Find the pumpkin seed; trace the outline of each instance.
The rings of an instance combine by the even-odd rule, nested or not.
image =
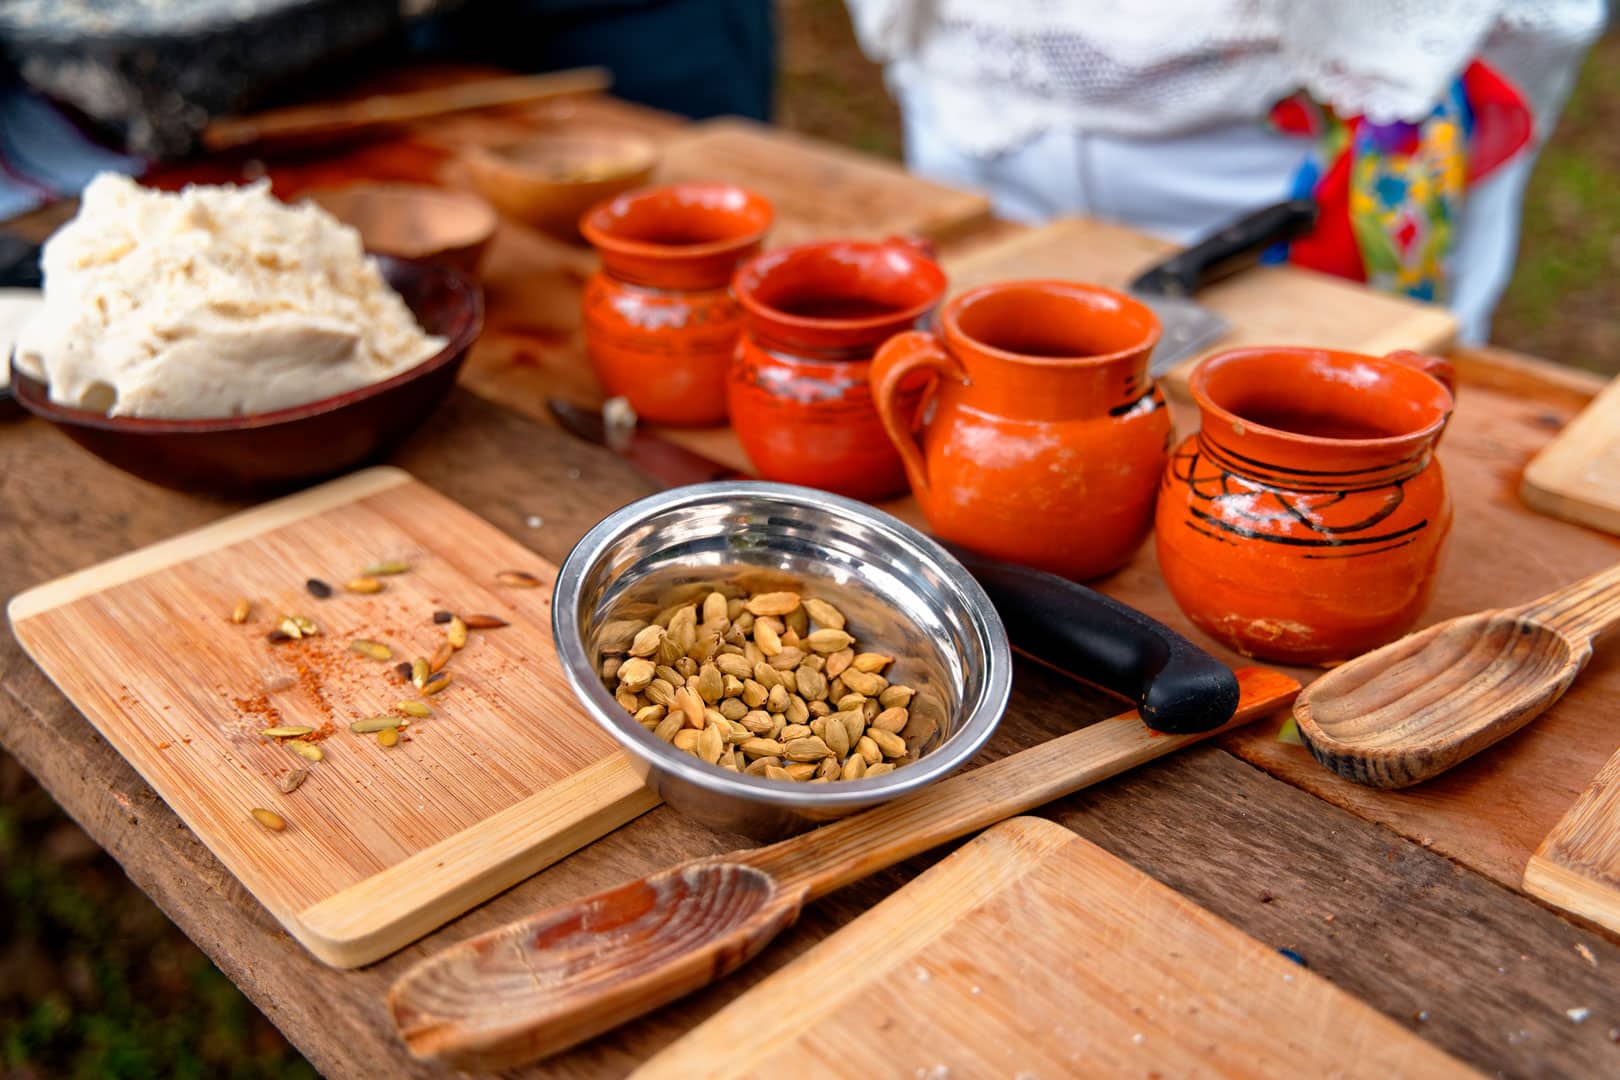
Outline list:
[[[354,721],[349,724],[350,733],[361,734],[373,733],[386,729],[408,726],[409,721],[400,717],[382,715]]]
[[[507,621],[495,616],[487,614],[470,614],[461,617],[467,628],[476,629],[493,629],[500,628],[510,625]]]
[[[427,660],[420,658],[416,658],[411,663],[411,681],[419,690],[423,688],[432,673]]]
[[[282,744],[304,759],[315,762],[323,761],[325,754],[321,747],[301,739],[294,738]]]
[[[432,715],[432,710],[430,706],[423,702],[411,700],[406,700],[395,703],[394,709],[416,718],[426,718]]]
[[[507,570],[497,573],[496,580],[504,585],[520,588],[535,588],[542,585],[542,581],[534,575],[525,571],[517,570]]]
[[[285,830],[286,822],[280,815],[270,810],[262,808],[252,808],[249,813],[258,823],[267,829],[278,832]]]
[[[269,727],[258,732],[261,736],[269,738],[295,738],[312,733],[314,729],[308,726],[288,725]]]
[[[410,570],[409,564],[402,560],[386,560],[369,564],[360,571],[361,575],[366,577],[387,576],[402,574]]]
[[[452,680],[452,673],[448,671],[441,671],[435,674],[431,675],[421,690],[422,695],[434,695],[439,693],[449,686]]]
[[[278,784],[281,791],[289,794],[296,790],[307,778],[309,774],[308,770],[301,768],[293,768],[282,776]]]
[[[468,628],[464,621],[459,618],[453,616],[446,629],[447,642],[454,649],[459,650],[467,645],[468,635]]]
[[[399,732],[397,728],[386,728],[376,732],[376,739],[379,744],[385,748],[392,747],[398,744],[400,737]]]
[[[329,584],[317,578],[309,578],[305,583],[307,591],[313,596],[320,599],[330,598],[333,590]]]
[[[391,649],[384,644],[364,639],[354,639],[350,644],[350,651],[379,662],[391,660],[393,654]]]
[[[230,615],[231,621],[236,624],[241,624],[247,621],[251,613],[252,605],[250,600],[244,598],[237,601]]]

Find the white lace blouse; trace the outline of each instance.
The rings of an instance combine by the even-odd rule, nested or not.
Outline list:
[[[848,0],[858,37],[868,56],[885,64],[898,92],[927,94],[933,114],[952,118],[946,134],[962,151],[991,157],[1047,130],[1070,129],[1139,137],[1165,136],[1262,117],[1276,100],[1301,88],[1344,112],[1383,121],[1422,118],[1470,59],[1483,54],[1522,88],[1538,118],[1554,116],[1573,76],[1575,61],[1604,25],[1604,0]]]

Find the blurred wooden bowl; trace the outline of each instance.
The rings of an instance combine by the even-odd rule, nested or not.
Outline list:
[[[541,135],[488,148],[470,148],[462,159],[475,188],[503,213],[569,243],[580,243],[579,221],[585,211],[604,199],[647,183],[658,163],[657,149],[646,139],[624,133]]]
[[[372,183],[361,183],[342,187],[310,189],[301,195],[359,231],[366,250],[412,260],[442,263],[475,277],[479,263],[492,238],[499,219],[493,208],[483,199],[471,193],[450,191],[424,185]]]

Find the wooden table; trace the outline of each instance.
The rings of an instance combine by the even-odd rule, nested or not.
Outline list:
[[[1315,971],[1487,1074],[1620,1075],[1620,947],[1503,886],[1489,866],[1464,866],[1436,851],[1422,821],[1403,824],[1348,796],[1319,798],[1264,743],[1233,741],[1186,752],[1044,808],[1044,814],[1116,853],[1262,941],[1299,952]],[[293,943],[6,636],[0,643],[0,741],[323,1072],[331,1076],[443,1074],[408,1060],[395,1039],[383,1006],[383,991],[402,970],[428,953],[547,904],[736,843],[658,808],[376,966],[350,973],[326,968]],[[650,489],[615,457],[464,389],[393,460],[554,561],[604,513]],[[154,489],[88,456],[37,420],[0,423],[0,593],[5,594],[229,514],[237,504]],[[933,853],[828,897],[748,970],[524,1075],[620,1075],[724,1003],[863,911],[944,853]],[[1011,707],[984,760],[998,757],[1117,710],[1117,703],[1021,661]],[[1485,352],[1459,357],[1475,382],[1532,380],[1553,427],[1595,392],[1596,381],[1549,371],[1541,364]],[[516,379],[501,378],[505,360],[488,348],[464,381],[477,392],[533,412],[537,390],[588,383],[588,373],[552,358]],[[1536,559],[1569,577],[1594,558],[1591,535],[1548,523],[1549,546]],[[362,175],[385,159],[363,148],[340,163],[302,163],[307,176],[348,168]],[[1144,558],[1113,582],[1125,596],[1153,571]],[[599,103],[625,120],[668,131],[668,119]],[[1565,1010],[1590,1008],[1591,1020],[1575,1024]],[[577,276],[560,272],[554,286],[577,288]],[[546,302],[573,303],[565,291]]]

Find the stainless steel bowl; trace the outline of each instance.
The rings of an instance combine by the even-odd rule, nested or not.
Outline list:
[[[576,544],[559,571],[552,622],[556,645],[570,684],[591,714],[646,771],[647,781],[671,807],[712,827],[764,839],[778,838],[925,787],[966,763],[991,735],[1005,708],[1011,685],[1011,653],[1001,621],[980,585],[938,544],[895,518],[852,500],[792,485],[738,481],[687,486],[637,501],[606,517]],[[718,769],[654,737],[620,707],[599,676],[601,654],[669,605],[702,597],[715,588],[731,595],[784,587],[826,599],[844,612],[859,644],[897,657],[887,676],[916,688],[911,722],[903,733],[915,761],[880,777],[813,785],[786,783]]]

